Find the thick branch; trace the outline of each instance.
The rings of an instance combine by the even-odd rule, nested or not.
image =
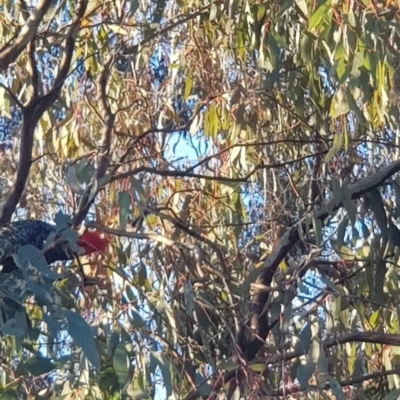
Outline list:
[[[303,220],[291,228],[283,235],[274,248],[271,254],[266,260],[261,268],[254,271],[247,277],[243,285],[243,290],[247,290],[250,284],[259,278],[262,284],[266,286],[270,286],[274,275],[280,263],[297,242],[300,238],[299,231],[306,229],[306,224],[314,218],[316,218],[322,221],[329,215],[343,206],[343,198],[336,198],[321,206],[318,210],[308,214]],[[256,329],[249,342],[240,343],[241,350],[245,355],[248,360],[252,360],[261,348],[269,331],[267,317],[263,310],[268,298],[268,291],[260,291],[254,295],[254,310],[250,322],[251,328]],[[351,199],[358,199],[364,194],[384,184],[387,179],[400,170],[400,161],[396,161],[381,169],[374,174],[360,181],[355,183],[348,188],[349,195]]]
[[[337,336],[327,339],[322,342],[322,346],[326,349],[339,345],[347,343],[356,342],[382,344],[394,346],[400,346],[400,335],[378,333],[372,332],[351,332],[351,333],[339,336]],[[270,364],[274,364],[300,357],[300,356],[305,355],[304,351],[300,350],[296,351],[272,355],[266,359],[262,358],[253,360],[252,363],[259,363],[261,362]]]
[[[77,212],[74,221],[74,225],[78,226],[82,223],[95,199],[96,192],[93,194],[93,183],[98,181],[103,178],[109,166],[112,131],[115,119],[115,114],[111,112],[107,98],[107,81],[114,57],[110,56],[106,62],[102,71],[97,81],[97,90],[99,94],[98,100],[99,102],[99,112],[103,121],[102,136],[99,148],[100,157],[95,175],[91,183],[86,189],[80,200]]]
[[[25,48],[29,42],[33,40],[38,27],[49,7],[53,4],[53,0],[39,0],[35,9],[31,13],[29,18],[16,37],[12,40],[6,43],[0,50],[0,69],[5,69],[16,60],[19,55]]]
[[[338,381],[338,384],[343,387],[351,386],[365,382],[369,380],[378,378],[382,379],[383,377],[396,374],[400,374],[400,367],[397,367],[391,370],[383,370],[376,372],[360,376],[344,381]],[[278,397],[287,396],[291,394],[312,390],[313,387],[309,387],[306,389],[301,388],[300,385],[294,386],[293,385],[289,388],[283,389],[271,392],[268,392],[268,396]],[[326,390],[331,389],[331,384],[327,383],[322,387],[315,387],[315,390]]]
[[[326,349],[347,343],[356,342],[382,344],[394,346],[400,346],[400,335],[385,334],[372,332],[353,332],[348,334],[327,339],[322,342],[322,346]],[[252,360],[251,364],[261,364],[268,365],[280,363],[283,361],[288,361],[299,357],[305,355],[304,351],[298,350],[300,351],[286,352],[288,353],[275,354],[271,356]],[[231,371],[225,374],[224,378],[219,381],[221,385],[214,385],[214,391],[217,392],[220,386],[228,381],[233,377],[236,376],[237,371]],[[194,390],[187,394],[184,400],[190,400],[198,398],[199,394],[197,390]],[[376,376],[374,374],[366,379],[371,379]],[[343,383],[343,386],[350,384],[351,383]],[[277,391],[274,395],[278,395],[279,392]],[[360,377],[361,381],[366,380]],[[203,382],[206,384],[207,380]],[[269,395],[273,395],[270,392]]]
[[[32,152],[34,133],[35,127],[45,111],[55,102],[59,95],[63,84],[68,75],[73,54],[75,41],[79,27],[79,23],[85,12],[87,4],[87,0],[82,0],[78,2],[75,15],[70,28],[66,36],[65,46],[60,64],[59,71],[53,87],[48,94],[38,98],[36,93],[37,89],[37,81],[36,68],[32,64],[30,73],[32,81],[32,88],[33,94],[28,104],[23,110],[23,117],[18,165],[14,185],[10,191],[0,214],[0,226],[3,226],[10,221],[24,190],[32,162]],[[32,42],[32,50],[34,48]]]

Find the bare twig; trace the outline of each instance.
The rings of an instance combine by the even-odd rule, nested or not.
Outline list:
[[[252,170],[247,174],[241,177],[235,178],[231,178],[222,176],[206,175],[187,172],[193,169],[191,166],[188,170],[181,171],[175,170],[160,170],[156,168],[140,167],[112,176],[107,183],[109,183],[145,172],[166,177],[182,177],[203,179],[221,182],[230,182],[234,183],[247,182],[252,175],[259,170],[266,169],[281,168],[307,159],[321,154],[325,154],[327,152],[325,151],[319,153],[303,156],[296,159],[278,163],[272,163],[268,164],[260,163]]]

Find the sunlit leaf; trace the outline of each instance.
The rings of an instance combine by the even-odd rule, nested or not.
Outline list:
[[[342,115],[346,115],[350,110],[350,107],[348,102],[348,98],[345,92],[345,89],[341,86],[336,92],[333,98],[331,103],[330,114],[332,118],[336,118]]]
[[[108,28],[114,33],[118,34],[119,35],[127,35],[128,33],[127,31],[120,26],[119,25],[111,24],[107,24]]]
[[[317,27],[325,20],[326,20],[327,16],[329,13],[330,4],[330,0],[329,0],[317,8],[317,9],[311,16],[309,20],[309,24],[308,29],[312,30]],[[296,4],[301,4],[301,1]]]

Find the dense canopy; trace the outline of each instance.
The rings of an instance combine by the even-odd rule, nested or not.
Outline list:
[[[311,399],[391,399],[400,394],[399,258],[400,248],[399,108],[400,78],[400,15],[398,2],[361,0],[214,1],[39,0],[35,2],[3,0],[0,9],[0,228],[12,220],[39,219],[64,227],[95,229],[111,241],[102,255],[97,253],[49,266],[38,248],[22,247],[14,256],[19,269],[11,274],[0,273],[0,399],[135,399],[240,399],[282,398]],[[0,241],[0,252],[9,250],[7,240]],[[72,234],[66,238],[75,247],[77,238]]]

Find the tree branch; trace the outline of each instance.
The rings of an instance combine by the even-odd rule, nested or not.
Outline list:
[[[322,342],[322,346],[326,349],[339,345],[351,342],[376,343],[394,346],[400,346],[400,335],[387,334],[371,332],[353,332],[351,333],[327,339]],[[288,353],[275,354],[269,357],[253,359],[249,365],[259,364],[263,364],[267,365],[280,363],[283,361],[288,361],[299,357],[305,355],[305,351],[298,350],[300,351],[286,352]],[[217,393],[219,388],[237,374],[236,369],[225,374],[223,379],[221,379],[219,384],[214,386],[214,392]],[[383,371],[357,378],[362,381],[378,377],[386,373],[390,374],[390,371]],[[197,390],[193,390],[184,397],[184,400],[193,400],[198,398],[199,394]],[[350,385],[352,381],[345,381],[340,384],[344,386]],[[280,390],[272,393],[268,393],[268,395],[279,396]],[[208,382],[206,380],[198,385],[198,387]],[[286,391],[284,392],[287,394],[290,392]],[[238,368],[240,366],[238,362]]]
[[[378,378],[382,378],[389,375],[400,374],[400,367],[393,368],[395,369],[384,371],[380,371],[364,375],[359,377],[344,381],[339,381],[338,383],[341,387],[345,387],[354,385],[359,384],[372,379]],[[276,397],[280,397],[288,395],[305,391],[305,389],[301,388],[300,385],[296,385],[296,386],[271,392],[265,393],[269,397],[271,396]],[[314,387],[315,389],[320,391],[323,390],[325,391],[331,389],[331,384],[327,383],[321,387]],[[306,389],[308,391],[313,389],[313,386]]]
[[[312,219],[316,218],[322,221],[333,212],[337,211],[343,204],[343,198],[336,198],[324,204],[316,211],[308,214],[297,224],[291,228],[281,237],[262,267],[251,272],[243,284],[242,290],[247,292],[249,285],[257,279],[265,286],[270,286],[274,275],[280,263],[297,242],[300,238],[299,231],[305,229]],[[266,313],[264,313],[264,307],[268,299],[268,291],[257,291],[254,296],[253,300],[255,304],[249,326],[257,332],[251,335],[250,341],[239,344],[242,351],[248,360],[253,360],[257,353],[262,347],[269,332],[269,327]],[[400,170],[400,161],[396,161],[379,170],[372,175],[348,187],[349,196],[352,200],[358,199],[364,194],[384,184],[386,180]]]
[[[235,178],[231,178],[222,176],[206,175],[188,172],[194,169],[191,167],[187,170],[183,171],[171,170],[160,170],[156,168],[144,167],[144,166],[112,176],[107,183],[110,183],[136,175],[142,172],[150,173],[161,176],[168,177],[193,178],[209,180],[221,182],[227,182],[236,183],[247,182],[252,175],[259,170],[266,169],[279,168],[299,162],[322,154],[326,154],[326,151],[323,152],[304,156],[291,160],[285,162],[268,164],[260,163],[252,170],[247,174],[241,177]]]
[[[31,61],[30,65],[31,87],[31,97],[28,104],[23,110],[21,141],[18,165],[14,185],[10,192],[0,213],[0,227],[9,223],[25,188],[32,162],[32,152],[34,135],[34,131],[38,122],[46,110],[55,102],[58,97],[64,82],[68,75],[74,49],[75,41],[79,28],[79,23],[85,12],[87,4],[87,0],[80,0],[77,4],[75,14],[71,25],[66,36],[64,50],[60,65],[59,72],[55,80],[53,87],[48,94],[38,98],[38,78],[33,56],[34,56],[34,41],[29,46],[28,51]],[[46,4],[42,1],[41,5]]]
[[[373,343],[378,344],[382,344],[394,346],[400,346],[400,335],[369,332],[352,332],[347,334],[330,338],[323,341],[322,346],[326,349],[334,347],[334,346],[352,342]],[[262,358],[253,360],[252,363],[260,363],[274,364],[300,357],[300,356],[305,355],[304,351],[300,350],[286,353],[275,354],[270,357]]]
[[[249,274],[242,286],[242,291],[247,293],[250,284],[259,278],[262,285],[270,286],[277,268],[286,255],[299,239],[299,229],[306,229],[306,221],[315,217],[322,221],[331,213],[343,206],[343,199],[335,198],[321,206],[318,210],[309,214],[284,234],[277,243],[269,257],[265,261],[263,266]],[[253,314],[250,321],[251,326],[257,331],[250,337],[250,341],[246,342],[243,334],[239,346],[242,353],[246,356],[247,360],[254,362],[275,363],[300,357],[304,353],[294,352],[278,355],[274,355],[267,359],[253,359],[263,346],[270,329],[264,308],[268,300],[268,291],[259,290],[255,295]],[[396,161],[379,170],[374,174],[352,185],[348,189],[351,199],[357,199],[367,192],[384,184],[389,178],[400,170],[400,161]],[[327,348],[351,341],[400,345],[400,335],[387,335],[378,333],[362,332],[355,332],[323,341],[323,346]],[[236,376],[237,370],[225,372],[223,377],[214,386],[214,393],[218,392],[219,388]],[[197,389],[188,393],[184,400],[196,399],[199,394]],[[237,362],[241,357],[237,354],[233,354],[232,361]]]
[[[74,225],[76,226],[80,225],[85,218],[89,210],[95,199],[95,194],[98,192],[93,193],[93,184],[103,178],[108,168],[110,160],[110,152],[112,132],[115,119],[115,114],[111,112],[107,98],[107,81],[114,57],[109,56],[97,81],[97,90],[99,94],[98,98],[99,104],[99,112],[103,121],[102,136],[99,148],[100,157],[96,171],[91,183],[89,184],[80,200],[77,212],[74,219]]]
[[[53,4],[53,0],[39,0],[35,9],[31,13],[28,19],[16,37],[5,44],[0,50],[0,69],[6,69],[10,64],[14,62],[30,41],[34,40],[36,33],[38,27],[49,7]]]

